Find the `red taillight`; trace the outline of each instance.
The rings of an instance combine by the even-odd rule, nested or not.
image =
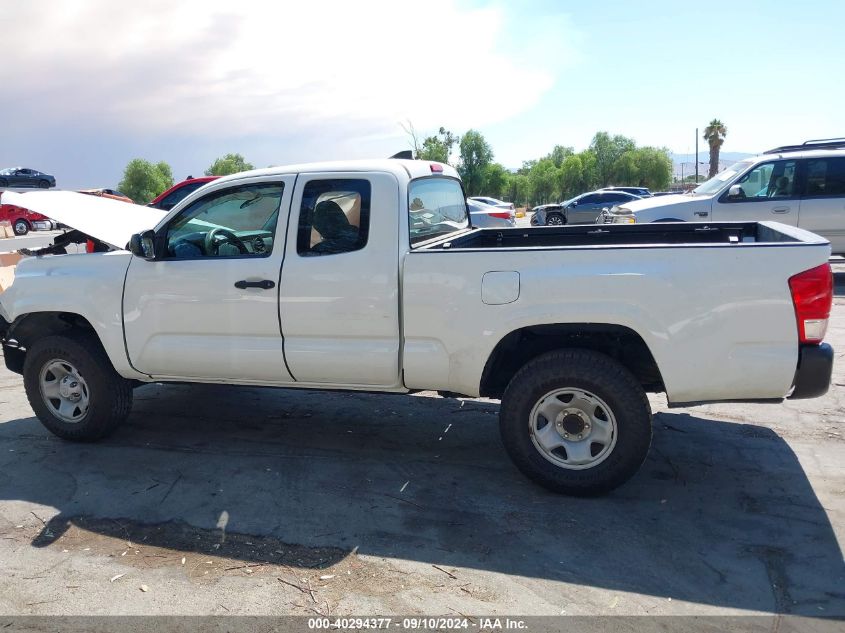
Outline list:
[[[93,240],[89,239],[86,242],[86,253],[94,253],[95,251],[95,245]]]
[[[511,214],[510,210],[505,212],[491,212],[487,214],[491,216],[492,217],[494,217],[504,219],[509,219],[511,218]]]
[[[436,173],[442,173],[443,171],[443,166],[439,164],[435,163],[431,163],[430,166],[431,172]]]
[[[817,267],[798,274],[788,279],[796,316],[800,343],[819,343],[823,340],[827,327],[833,300],[833,277],[830,265],[826,263]]]

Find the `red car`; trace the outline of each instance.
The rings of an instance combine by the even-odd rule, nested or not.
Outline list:
[[[195,190],[207,183],[217,179],[220,176],[202,176],[204,177],[192,178],[190,177],[165,191],[158,196],[147,205],[148,206],[168,211]]]
[[[11,204],[2,204],[0,207],[0,221],[6,220],[10,222],[16,235],[25,235],[31,230],[51,230],[56,228],[56,223],[45,216]]]

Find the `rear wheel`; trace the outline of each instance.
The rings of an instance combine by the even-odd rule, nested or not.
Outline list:
[[[627,369],[606,355],[587,350],[572,349],[549,352],[530,361],[513,378],[505,391],[500,412],[500,429],[505,448],[518,468],[532,480],[556,492],[580,496],[592,496],[605,493],[619,486],[635,474],[647,455],[651,440],[651,410],[643,389]]]
[[[0,178],[0,187],[4,187],[8,186],[8,180],[4,178]]]
[[[31,228],[29,222],[23,219],[19,219],[14,222],[13,228],[16,235],[26,235]]]
[[[546,221],[546,225],[553,226],[558,226],[566,224],[565,218],[560,214],[556,213],[552,213],[547,216]]]
[[[111,433],[129,414],[132,404],[132,384],[117,374],[97,339],[93,336],[82,333],[72,333],[64,336],[49,336],[35,342],[26,353],[23,370],[24,385],[29,402],[37,416],[47,429],[63,439],[78,441],[95,441]]]

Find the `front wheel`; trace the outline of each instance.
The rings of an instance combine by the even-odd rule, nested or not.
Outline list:
[[[21,236],[25,235],[29,232],[30,228],[29,224],[26,220],[20,219],[16,220],[13,226],[14,232],[17,235]]]
[[[46,189],[50,187],[50,185],[49,181],[45,180],[40,180],[38,183],[38,187],[44,189]]]
[[[128,416],[132,405],[132,384],[116,372],[97,339],[93,336],[82,333],[72,333],[64,336],[49,336],[36,341],[27,351],[23,369],[24,386],[30,405],[43,425],[54,434],[64,439],[76,441],[95,441],[108,435]]]
[[[647,456],[651,440],[651,410],[644,391],[632,374],[623,366],[606,355],[589,350],[569,349],[546,353],[528,362],[512,379],[503,395],[500,413],[500,429],[505,448],[518,468],[532,480],[553,491],[578,496],[593,496],[609,492],[633,476]]]
[[[547,216],[546,221],[546,225],[553,226],[561,226],[566,224],[565,220],[562,215],[556,213],[552,213]]]

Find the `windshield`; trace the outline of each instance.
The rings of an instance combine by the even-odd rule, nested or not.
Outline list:
[[[465,229],[469,227],[466,201],[459,181],[448,177],[428,177],[415,180],[410,183],[408,197],[410,242],[412,246],[429,239]]]
[[[726,182],[732,179],[738,174],[744,171],[753,164],[754,159],[746,159],[735,164],[719,173],[694,189],[692,193],[698,195],[711,195],[716,193],[724,186]]]

